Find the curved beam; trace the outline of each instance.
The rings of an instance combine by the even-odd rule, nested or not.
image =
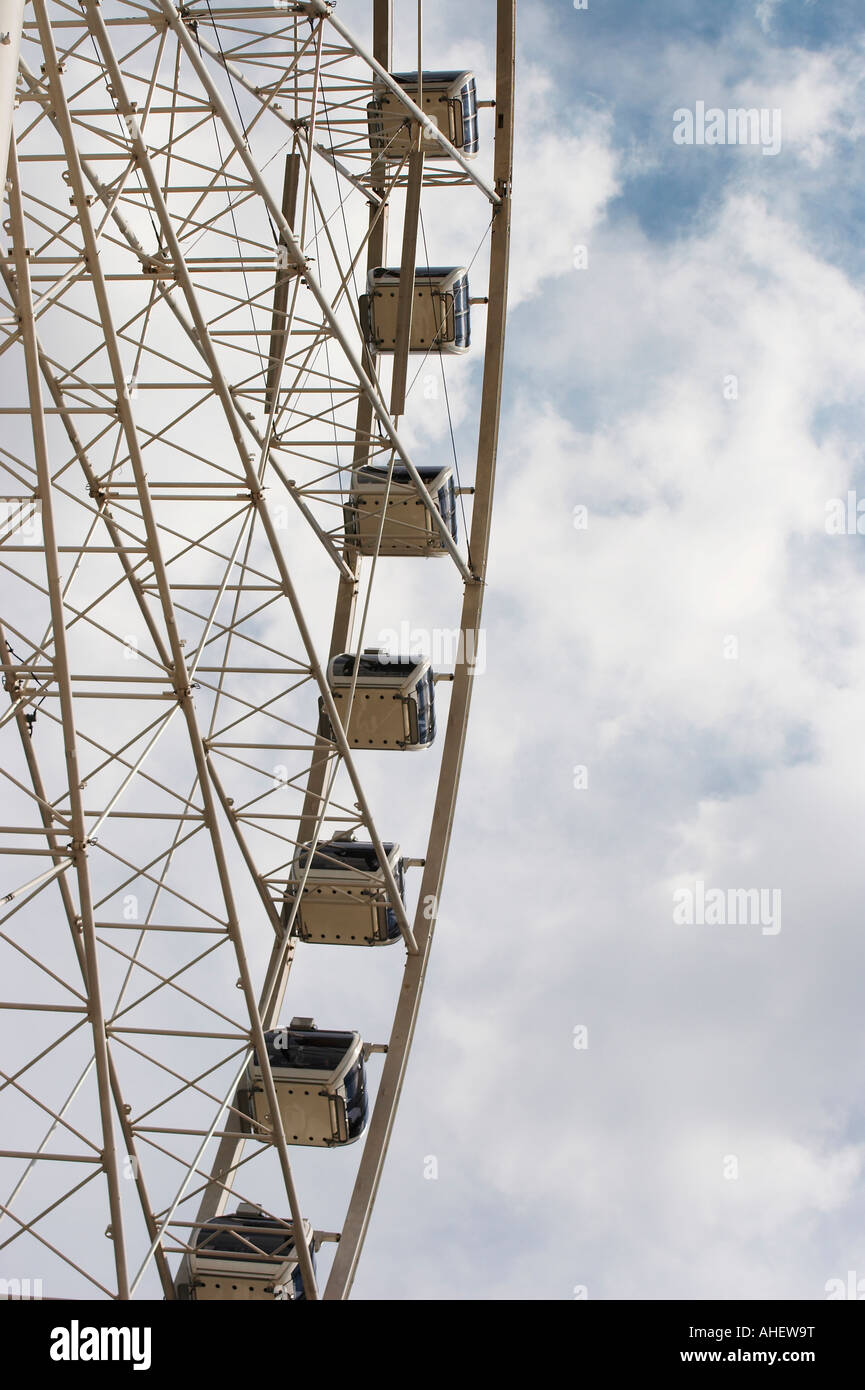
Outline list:
[[[383,1169],[415,1029],[433,935],[452,828],[472,692],[473,669],[466,659],[469,633],[476,639],[480,628],[492,506],[502,384],[510,236],[515,28],[515,0],[497,0],[497,113],[494,170],[500,200],[492,226],[489,301],[479,442],[470,550],[479,578],[466,586],[462,613],[463,659],[456,668],[428,851],[415,921],[419,955],[407,958],[399,1000],[368,1134],[334,1263],[323,1298],[338,1301],[349,1296]]]

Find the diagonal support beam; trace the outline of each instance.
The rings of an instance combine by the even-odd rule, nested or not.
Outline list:
[[[383,1170],[412,1044],[434,931],[452,829],[473,684],[473,670],[465,657],[456,670],[426,860],[415,923],[421,954],[408,959],[369,1129],[337,1252],[324,1295],[326,1300],[348,1299]],[[494,170],[501,201],[492,225],[489,302],[474,506],[472,520],[471,551],[483,577],[488,553],[503,374],[507,289],[510,241],[516,0],[497,0],[497,110],[499,114],[494,155]],[[484,583],[466,588],[461,621],[464,653],[478,648],[468,646],[469,633],[477,639],[481,621]]]
[[[405,410],[414,298],[416,261],[424,164],[423,149],[416,149],[409,156],[398,300],[396,341],[393,361],[390,408],[394,417],[401,416]]]
[[[8,171],[10,175],[10,207],[33,442],[42,512],[44,548],[54,640],[54,670],[59,692],[73,840],[70,850],[77,880],[89,1014],[93,1038],[103,1148],[101,1159],[107,1182],[118,1297],[125,1300],[129,1295],[118,1151],[115,1140],[109,1054],[98,967],[98,957],[88,859],[88,835],[81,791],[73,698],[65,626],[62,578],[60,572],[47,435],[41,395],[41,380],[28,261],[25,252],[25,228],[15,148],[10,144]]]
[[[272,412],[280,375],[279,367],[285,356],[286,346],[289,287],[295,275],[287,264],[283,265],[281,255],[275,283],[265,401],[265,410],[268,415]],[[293,226],[295,222],[300,171],[302,162],[298,153],[291,153],[286,156],[282,201],[282,211],[287,223]],[[288,249],[281,238],[279,251],[284,253],[286,262]]]
[[[483,192],[493,206],[499,206],[501,195],[481,178],[465,158],[399,85],[383,65],[361,45],[334,14],[334,5],[326,0],[310,0],[303,6],[308,14],[326,20],[340,35],[352,50],[374,71],[381,82],[405,107],[428,136],[434,139],[441,147],[460,167],[471,183]]]
[[[281,209],[262,176],[247,146],[180,15],[170,0],[156,0],[206,92],[235,149],[237,156],[246,167],[252,184],[266,206],[291,258],[317,303],[332,335],[340,345],[363,393],[367,395],[384,434],[395,452],[407,469],[419,496],[441,536],[443,547],[447,550],[465,581],[470,583],[475,577],[464,561],[446,523],[442,517],[398,433],[379,391],[366,374],[360,359],[316,277]],[[92,12],[92,6],[88,5],[88,15]]]

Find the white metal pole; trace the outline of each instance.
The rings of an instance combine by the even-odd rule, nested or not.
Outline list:
[[[342,23],[334,15],[331,0],[308,0],[306,7],[308,12],[328,21],[357,55],[373,69],[382,84],[395,96],[421,126],[429,137],[437,142],[441,147],[460,167],[469,180],[482,191],[494,206],[501,202],[500,196],[487,182],[476,173],[460,151],[455,148],[436,124],[429,119],[422,109],[394,79],[388,71],[370,54],[362,46]],[[422,79],[419,75],[419,84],[422,89]]]
[[[17,80],[19,53],[25,0],[0,0],[0,198],[5,188],[9,145],[12,132],[12,121]]]

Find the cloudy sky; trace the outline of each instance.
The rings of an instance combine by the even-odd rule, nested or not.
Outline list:
[[[853,1],[735,0],[721,8],[688,1],[591,0],[583,12],[563,0],[520,0],[515,229],[505,402],[486,623],[487,669],[478,682],[446,893],[409,1078],[354,1295],[360,1298],[822,1298],[827,1280],[865,1269],[863,1041],[860,986],[865,647],[862,538],[827,532],[827,504],[865,486],[863,448],[862,19]],[[697,106],[780,110],[781,147],[675,144],[674,113]],[[760,889],[782,895],[780,931],[753,920],[680,924],[672,918],[675,891]],[[447,1],[427,23],[452,58],[468,7]]]

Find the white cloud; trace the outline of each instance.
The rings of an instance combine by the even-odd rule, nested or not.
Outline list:
[[[608,112],[573,112],[562,103],[552,75],[527,64],[521,71],[517,110],[514,177],[515,186],[530,189],[530,195],[515,202],[509,297],[513,307],[535,296],[546,281],[574,273],[575,248],[589,243],[596,228],[603,219],[608,203],[619,192],[618,157],[613,147],[613,127]]]
[[[860,462],[857,415],[812,433],[819,411],[856,405],[865,387],[859,353],[865,304],[861,290],[806,240],[790,207],[731,189],[714,212],[671,246],[652,242],[632,225],[600,232],[589,272],[557,280],[513,316],[515,398],[505,413],[488,616],[488,673],[478,685],[460,825],[430,998],[390,1175],[404,1201],[413,1189],[413,1153],[438,1151],[461,1258],[421,1287],[460,1296],[568,1298],[579,1281],[599,1297],[822,1297],[826,1279],[856,1265],[863,1157],[857,1003],[846,982],[857,956],[856,832],[864,807],[855,749],[861,747],[865,595],[853,543],[825,535],[825,499],[843,493]],[[744,928],[675,928],[670,885],[690,875],[718,885],[781,889],[783,929],[775,938]],[[520,1236],[501,1250],[487,1222],[471,1215],[477,1203],[513,1217]],[[435,1242],[431,1197],[417,1208],[422,1231]],[[572,764],[589,765],[589,791],[572,790]],[[573,530],[572,507],[589,504],[589,529]],[[589,1025],[589,1049],[572,1048],[575,1024]],[[739,660],[723,659],[726,634],[739,636]],[[738,376],[738,399],[724,399],[727,375]],[[724,1177],[725,1157],[738,1158],[739,1178]],[[425,1111],[437,1092],[433,1140]],[[368,1266],[365,1289],[384,1289]],[[542,332],[544,364],[531,364]]]
[[[755,16],[764,32],[768,34],[771,29],[774,16],[779,4],[779,0],[758,0],[755,10]]]

